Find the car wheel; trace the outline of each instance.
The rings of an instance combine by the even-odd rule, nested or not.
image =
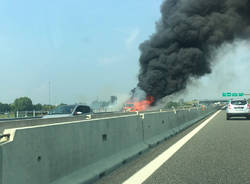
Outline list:
[[[226,119],[229,120],[230,120],[230,117],[227,113]]]
[[[248,119],[246,120],[250,120],[250,116],[245,117]]]

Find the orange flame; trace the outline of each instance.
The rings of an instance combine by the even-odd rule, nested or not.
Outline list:
[[[145,100],[139,101],[128,102],[124,105],[123,110],[123,111],[128,112],[143,111],[147,110],[152,103],[154,102],[154,98],[152,96],[148,96]]]

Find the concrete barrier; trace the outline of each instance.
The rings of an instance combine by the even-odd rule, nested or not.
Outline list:
[[[144,119],[142,120],[144,133],[144,139],[145,143],[150,145],[151,146],[152,146],[158,143],[163,140],[168,138],[177,133],[189,127],[207,116],[212,113],[216,111],[216,109],[212,108],[210,108],[205,111],[200,110],[202,109],[181,110],[174,112],[164,112],[152,113],[144,114]]]
[[[1,163],[2,169],[2,184],[44,184],[50,183],[59,184],[91,182],[92,179],[96,179],[106,171],[120,164],[124,161],[147,149],[147,145],[143,143],[142,125],[138,119],[139,115],[127,117],[86,121],[75,123],[68,123],[17,129],[12,132],[5,131],[4,133],[11,133],[13,140],[9,142],[5,143],[0,146],[3,153],[2,157],[4,158]]]
[[[213,108],[203,111],[199,109],[181,110],[174,112],[157,112],[126,116],[122,117],[106,118],[91,120],[85,120],[46,125],[42,125],[29,127],[5,130],[4,134],[10,134],[10,139],[6,142],[0,143],[0,184],[74,184],[91,183],[98,178],[124,162],[128,159],[143,152],[150,146],[177,133],[198,121],[217,109]]]
[[[87,118],[84,116],[75,116],[73,117],[66,117],[56,118],[44,119],[40,118],[28,119],[25,120],[21,119],[5,121],[0,121],[0,133],[4,131],[6,129],[16,128],[25,127],[41,125],[51,124],[64,122],[77,121],[81,120],[85,120]]]
[[[3,158],[2,151],[2,147],[0,147],[0,184],[4,183],[3,182],[3,168],[2,170],[3,166]]]
[[[208,110],[204,112],[198,109],[199,110],[195,109],[189,112],[185,112],[187,113],[184,119],[184,123],[180,124],[178,128],[179,128],[179,131],[181,131],[191,126],[197,122],[203,119],[212,113],[216,111],[214,110]]]
[[[5,121],[0,121],[0,133],[4,133],[3,132],[5,129],[16,128],[34,126],[41,125],[54,124],[64,122],[68,122],[86,120],[88,116],[84,115],[78,115],[80,116],[66,117],[49,118],[45,119],[41,118],[23,119],[16,119]],[[123,116],[134,115],[137,113],[133,112],[128,112],[124,113],[120,112],[116,112],[114,113],[95,113],[91,114],[91,119],[95,119],[111,117]]]
[[[177,130],[175,129],[176,125],[175,124],[176,118],[176,114],[173,112],[162,112],[160,113],[154,113],[144,114],[144,119],[141,120],[143,124],[144,136],[144,141],[151,146],[162,140],[171,136],[177,133]]]

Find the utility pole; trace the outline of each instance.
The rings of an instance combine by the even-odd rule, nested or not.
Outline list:
[[[49,105],[51,105],[51,81],[49,81]]]

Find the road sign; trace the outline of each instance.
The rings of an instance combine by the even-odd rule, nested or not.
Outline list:
[[[243,93],[236,93],[226,92],[228,93],[224,92],[223,92],[222,96],[225,97],[242,97],[246,95]]]
[[[240,98],[241,97],[244,96],[244,93],[239,93]]]

